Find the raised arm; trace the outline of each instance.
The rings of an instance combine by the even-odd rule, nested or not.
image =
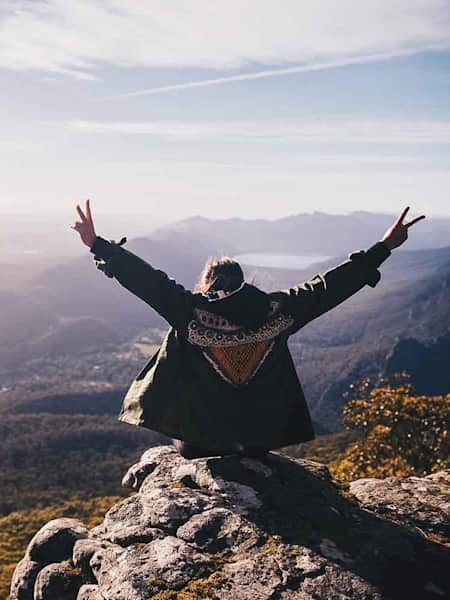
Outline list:
[[[294,318],[296,322],[295,330],[341,303],[361,289],[367,284],[371,287],[375,287],[381,278],[378,268],[391,253],[392,249],[402,244],[407,238],[408,227],[425,217],[423,215],[407,223],[402,222],[409,208],[408,206],[385,233],[381,239],[365,251],[361,250],[351,253],[348,260],[322,274],[318,274],[307,281],[288,289],[280,291],[285,297],[287,309]]]
[[[165,272],[155,268],[141,258],[129,251],[124,249],[121,244],[125,242],[126,237],[119,243],[111,242],[96,234],[91,212],[89,199],[86,203],[85,214],[78,205],[77,209],[80,219],[72,228],[78,231],[84,244],[88,246],[94,255],[97,265],[107,276],[116,278],[123,286],[152,307],[174,327],[180,331],[184,331],[191,317],[193,305],[193,294],[173,279],[169,278]]]

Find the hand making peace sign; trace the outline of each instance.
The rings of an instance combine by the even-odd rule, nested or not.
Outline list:
[[[426,215],[422,215],[406,223],[402,223],[410,207],[408,206],[403,211],[394,223],[385,233],[381,240],[387,245],[390,250],[401,245],[408,238],[408,228],[420,220],[424,219]]]
[[[79,232],[82,242],[90,248],[91,248],[94,243],[97,236],[95,230],[91,212],[90,207],[90,202],[89,198],[86,202],[85,214],[81,209],[79,205],[76,206],[77,211],[81,220],[76,222],[75,225],[71,226],[74,229]]]

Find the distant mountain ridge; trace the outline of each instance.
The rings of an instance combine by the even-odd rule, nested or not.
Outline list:
[[[316,212],[292,215],[273,220],[232,218],[219,220],[196,216],[173,223],[155,231],[161,235],[165,232],[189,234],[205,240],[214,240],[214,244],[224,247],[224,253],[233,252],[237,253],[268,252],[305,255],[318,253],[333,255],[348,251],[349,243],[357,247],[365,248],[376,242],[398,215],[357,211],[343,215]],[[408,243],[409,249],[434,248],[449,245],[450,218],[426,218],[415,231]]]

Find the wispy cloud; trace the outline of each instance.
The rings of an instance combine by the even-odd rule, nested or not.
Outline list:
[[[382,53],[359,57],[355,57],[334,61],[316,63],[276,69],[268,69],[260,71],[224,77],[200,80],[165,86],[150,88],[142,90],[120,94],[109,99],[120,98],[124,98],[153,95],[180,90],[226,84],[236,82],[290,75],[295,74],[341,68],[347,66],[359,64],[365,64],[382,60],[388,60],[395,57],[404,56],[416,53],[416,50],[407,50],[403,51],[398,51],[394,54],[390,54]]]
[[[291,68],[293,64],[314,65],[330,63],[335,66],[378,54],[395,56],[406,52],[445,48],[450,46],[450,13],[447,0],[324,0],[317,2],[299,2],[295,0],[284,0],[281,4],[272,0],[218,0],[214,1],[156,0],[146,3],[141,0],[56,0],[36,1],[18,0],[6,3],[0,15],[0,67],[15,69],[36,69],[90,79],[98,77],[98,71],[105,65],[124,67],[191,67],[227,71],[255,65],[274,65],[273,72]],[[269,76],[258,71],[254,77]]]
[[[450,121],[415,121],[393,122],[380,120],[339,122],[334,123],[303,121],[296,119],[287,120],[196,122],[120,122],[74,121],[67,124],[73,132],[96,134],[110,134],[150,136],[176,141],[209,142],[244,141],[255,142],[302,143],[355,143],[378,144],[450,144]]]

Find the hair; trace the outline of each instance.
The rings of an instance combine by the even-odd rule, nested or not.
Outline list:
[[[244,279],[243,271],[239,263],[226,255],[218,259],[209,258],[205,264],[195,287],[195,292],[202,293],[206,293],[210,291],[224,290],[225,291],[232,291],[236,289],[243,283]]]

